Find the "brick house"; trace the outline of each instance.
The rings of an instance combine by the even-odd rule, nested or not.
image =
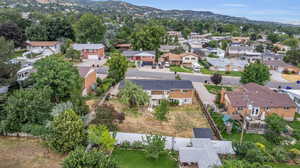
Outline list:
[[[141,65],[151,65],[155,63],[155,59],[156,53],[155,51],[124,51],[123,54],[129,61],[135,62],[140,64]]]
[[[96,75],[96,71],[93,69],[89,67],[77,67],[79,71],[80,76],[83,78],[83,90],[82,95],[86,95],[92,91],[92,86],[96,84],[96,79],[97,79]]]
[[[84,60],[85,59],[100,60],[104,58],[105,54],[105,48],[103,44],[73,44],[72,47],[76,50],[81,52],[81,56]]]
[[[145,92],[147,92],[150,97],[150,106],[155,106],[159,105],[160,101],[161,100],[166,99],[171,101],[174,100],[178,101],[180,106],[181,105],[191,104],[193,103],[194,89],[191,81],[185,80],[128,80],[143,88]],[[120,85],[120,89],[124,87],[125,83],[123,80]]]
[[[254,83],[250,83],[244,85],[238,89],[231,91],[221,91],[221,103],[224,104],[225,109],[226,113],[234,119],[239,120],[245,120],[247,125],[247,130],[252,131],[250,130],[263,131],[266,125],[265,121],[266,116],[270,115],[274,113],[280,116],[284,119],[288,121],[293,121],[297,108],[296,104],[290,98],[287,94],[278,93],[272,90],[265,86],[262,86]]]

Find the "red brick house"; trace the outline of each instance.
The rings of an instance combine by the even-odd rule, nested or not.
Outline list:
[[[92,88],[95,83],[96,85],[96,79],[97,79],[96,75],[96,71],[93,69],[89,67],[77,67],[79,71],[80,76],[83,78],[83,90],[82,94],[85,95],[86,95],[92,91]]]
[[[142,65],[151,65],[155,63],[155,59],[156,53],[155,51],[124,51],[123,54],[129,61],[140,63]]]
[[[83,59],[102,60],[105,56],[105,48],[103,44],[73,44],[72,47],[76,50],[81,52],[81,55]]]

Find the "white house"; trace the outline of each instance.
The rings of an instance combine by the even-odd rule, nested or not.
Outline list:
[[[188,65],[192,66],[193,64],[198,63],[199,59],[198,60],[198,55],[197,55],[193,53],[184,53],[179,56],[182,58],[182,64],[184,65]]]
[[[297,106],[297,113],[299,113],[300,115],[300,90],[292,90],[282,89],[281,91],[284,93],[288,94],[290,98],[294,101]]]
[[[60,53],[61,43],[57,41],[28,41],[27,44],[27,49],[30,53],[34,53],[43,55],[44,56],[48,56],[54,54]]]

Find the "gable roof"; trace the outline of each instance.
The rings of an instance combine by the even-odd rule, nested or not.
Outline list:
[[[59,42],[57,41],[31,41],[27,42],[27,44],[33,47],[49,47],[57,45]]]
[[[155,56],[156,52],[154,51],[123,51],[123,55],[127,57],[138,56],[136,55],[140,56],[147,55]]]
[[[272,90],[267,87],[263,86],[253,83],[249,83],[245,85],[243,85],[240,89],[233,91],[229,92],[225,92],[228,97],[230,101],[232,106],[237,107],[246,107],[250,105],[257,107],[296,107],[296,105],[290,98],[287,94],[278,93]]]
[[[180,55],[171,53],[167,53],[161,56],[163,57],[167,57],[169,59],[167,60],[174,61],[181,61],[182,57]]]
[[[79,51],[87,49],[100,49],[104,48],[104,45],[102,44],[78,44],[76,43],[71,46],[76,50],[80,50]]]
[[[191,81],[187,80],[128,80],[140,86],[145,90],[167,90],[184,89],[189,90],[194,89]],[[122,81],[120,84],[120,88],[123,88],[125,85],[125,81]]]
[[[193,53],[184,53],[180,54],[180,56],[181,58],[187,56],[193,56],[198,57],[198,55]]]

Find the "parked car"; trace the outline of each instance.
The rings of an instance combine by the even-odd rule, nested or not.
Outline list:
[[[156,69],[157,67],[156,63],[155,65],[154,63],[152,66],[152,69]]]
[[[163,64],[158,64],[159,68],[162,69],[164,68]]]
[[[165,62],[165,67],[167,68],[171,67],[170,66],[169,62]]]
[[[201,67],[198,63],[195,63],[192,65],[193,71],[198,72],[199,72]]]

